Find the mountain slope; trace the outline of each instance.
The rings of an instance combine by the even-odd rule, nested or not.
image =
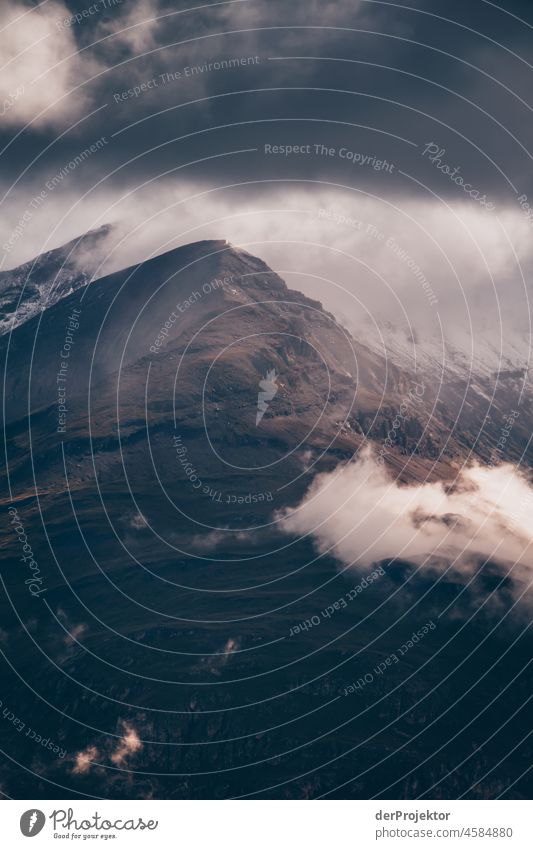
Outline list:
[[[251,794],[273,798],[311,798],[328,792],[343,798],[368,798],[391,786],[393,798],[471,796],[493,797],[512,786],[511,795],[528,797],[529,744],[528,679],[517,674],[531,656],[531,638],[525,633],[507,655],[513,621],[493,629],[491,592],[498,586],[497,608],[515,603],[500,575],[485,566],[471,587],[450,574],[438,579],[397,560],[386,564],[375,581],[316,549],[310,536],[292,537],[278,531],[274,511],[300,502],[316,472],[337,467],[370,439],[402,481],[450,477],[472,451],[471,434],[483,430],[477,449],[483,457],[494,438],[483,426],[484,395],[468,394],[471,411],[459,429],[450,419],[461,396],[461,380],[442,409],[438,379],[423,380],[417,369],[394,363],[348,335],[319,304],[292,290],[260,260],[220,240],[189,245],[82,287],[0,339],[6,385],[6,466],[0,473],[6,535],[0,557],[5,593],[0,594],[2,652],[16,659],[16,674],[6,664],[4,685],[14,713],[39,717],[39,734],[57,742],[67,754],[53,758],[5,721],[0,728],[0,746],[33,769],[0,768],[3,791],[17,798],[56,798],[58,783],[65,798],[223,798]],[[381,664],[429,620],[439,623],[408,655],[356,695],[345,696],[346,689]],[[519,756],[490,774],[498,757],[475,741],[489,739],[494,727],[506,727],[506,751],[516,744]],[[22,557],[16,522],[20,522],[39,568],[39,595],[28,589],[29,568]],[[519,451],[526,417],[512,429],[507,445]],[[142,745],[127,752],[119,743],[125,729]],[[496,703],[488,719],[483,709],[492,699]]]

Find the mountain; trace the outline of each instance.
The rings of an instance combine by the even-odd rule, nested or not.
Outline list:
[[[299,502],[317,473],[330,470],[353,457],[369,441],[400,482],[409,483],[451,479],[470,458],[491,464],[532,456],[529,424],[533,417],[531,394],[519,392],[520,374],[491,382],[489,373],[473,376],[445,368],[427,356],[413,360],[397,344],[392,356],[352,337],[320,303],[292,290],[261,260],[221,239],[186,245],[80,287],[0,339],[0,358],[5,364],[7,475],[0,476],[15,499],[37,489],[44,519],[62,508],[67,481],[70,498],[84,505],[92,528],[102,518],[94,508],[95,486],[107,520],[123,522],[125,514],[142,527],[154,527],[158,543],[150,539],[149,558],[165,557],[167,532],[170,526],[180,549],[202,557],[211,544],[220,542],[220,527],[232,532],[271,527],[273,511]]]
[[[11,270],[0,272],[0,335],[7,333],[34,317],[77,290],[87,285],[98,268],[102,257],[101,251],[105,242],[111,231],[111,225],[104,225],[58,248],[45,253]]]
[[[412,401],[385,459],[402,480],[447,478],[466,454],[460,436],[450,436],[447,421],[434,413],[433,384],[418,398],[416,373],[403,370],[356,340],[318,303],[291,289],[258,258],[221,240],[187,245],[95,281],[65,297],[0,340],[0,357],[5,363],[5,416],[11,445],[7,454],[11,491],[26,493],[32,484],[49,496],[42,505],[45,514],[64,498],[66,474],[71,495],[83,497],[92,505],[95,486],[125,495],[136,491],[136,513],[151,517],[154,491],[164,490],[154,518],[160,536],[177,513],[188,518],[179,529],[181,546],[201,546],[202,528],[269,526],[273,510],[301,499],[314,475],[351,458],[368,438],[381,448],[406,397]],[[261,390],[270,375],[269,392]]]
[[[425,435],[415,450],[430,456],[442,456],[451,453],[457,457],[470,457],[483,463],[493,465],[503,461],[533,463],[533,454],[530,436],[530,424],[533,417],[533,388],[530,377],[531,342],[528,335],[518,331],[502,336],[488,331],[462,334],[459,327],[454,327],[450,335],[447,328],[440,339],[418,330],[408,335],[389,321],[378,324],[379,337],[368,329],[360,330],[357,337],[367,348],[407,375],[416,375],[419,384],[425,387],[420,404],[410,406],[411,412],[415,407],[428,424]],[[400,428],[396,445],[401,451],[405,436]]]
[[[514,761],[491,774],[499,745],[506,752],[528,733],[527,680],[520,672],[533,647],[518,621],[493,619],[515,604],[508,586],[488,564],[468,586],[450,574],[438,579],[399,560],[384,563],[372,579],[316,548],[310,537],[291,537],[279,530],[275,512],[299,503],[316,474],[347,462],[368,439],[379,452],[392,432],[385,461],[403,483],[449,479],[470,455],[489,463],[502,423],[487,419],[491,395],[457,373],[443,388],[438,373],[401,355],[393,362],[369,343],[352,337],[321,304],[292,289],[260,259],[222,240],[193,243],[81,286],[0,338],[5,385],[5,466],[0,473],[4,522],[0,642],[5,659],[4,689],[14,713],[66,753],[55,758],[5,722],[0,726],[0,746],[31,765],[31,771],[0,767],[3,792],[21,798],[63,798],[225,798],[253,794],[260,798],[368,798],[376,793],[392,798],[493,797],[512,785],[510,797],[526,797],[531,744],[523,745]],[[517,453],[528,447],[530,418],[525,398],[505,449]],[[396,666],[386,660],[429,621],[439,624]],[[491,732],[505,723],[510,711],[517,711],[504,742]],[[367,674],[376,680],[348,697],[344,690]],[[517,399],[500,395],[498,411]],[[494,700],[489,719],[483,711]]]

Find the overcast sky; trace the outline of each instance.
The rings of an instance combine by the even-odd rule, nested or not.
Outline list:
[[[373,0],[236,0],[214,3],[166,3],[161,0],[82,0],[78,2],[4,0],[0,9],[2,206],[0,212],[2,268],[7,269],[106,221],[117,222],[124,241],[105,266],[125,265],[178,244],[202,238],[226,238],[264,257],[296,288],[302,288],[354,321],[377,312],[397,318],[403,311],[422,326],[460,315],[462,321],[491,322],[502,314],[527,326],[532,227],[525,204],[533,201],[531,73],[533,13],[530,2],[506,2],[505,10],[486,0],[413,0],[405,5]],[[280,146],[300,146],[287,156]]]

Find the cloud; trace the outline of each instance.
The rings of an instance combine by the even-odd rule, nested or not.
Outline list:
[[[87,625],[81,623],[72,627],[69,632],[64,638],[64,643],[68,646],[77,644],[78,638],[82,636],[87,630]]]
[[[221,677],[222,671],[227,664],[234,653],[240,650],[241,643],[239,638],[233,638],[231,637],[227,639],[222,651],[210,657],[208,661],[208,668],[211,674]]]
[[[103,768],[96,761],[107,756],[112,763],[118,767],[124,766],[130,757],[142,749],[143,745],[135,728],[125,720],[119,720],[119,727],[123,732],[116,745],[109,743],[105,744],[103,753],[94,743],[73,755],[74,764],[71,770],[73,774],[83,775],[94,769],[103,775]]]
[[[117,53],[123,51],[132,56],[138,56],[157,47],[158,42],[157,34],[160,23],[157,17],[162,14],[159,4],[156,0],[138,0],[133,4],[125,2],[121,8],[118,16],[103,21],[99,20],[95,35],[95,39],[101,39],[111,36],[104,46],[105,51],[113,51]]]
[[[63,625],[65,632],[62,641],[67,648],[60,653],[60,660],[63,661],[72,658],[80,647],[79,640],[88,630],[86,623],[78,623],[74,624],[63,608],[58,608],[57,613],[57,617]]]
[[[70,95],[71,90],[86,80],[94,66],[93,60],[77,53],[76,43],[70,28],[58,26],[71,15],[66,5],[58,0],[50,0],[35,7],[31,7],[17,0],[4,0],[0,9],[0,53],[2,60],[0,79],[0,102],[3,106],[2,122],[4,126],[19,127],[32,122],[32,128],[56,128],[72,125],[89,107],[89,96],[80,89]]]
[[[321,552],[331,552],[344,564],[357,567],[366,567],[379,561],[397,558],[415,563],[431,574],[450,567],[454,576],[467,577],[484,561],[505,565],[521,588],[530,582],[533,563],[533,530],[530,517],[533,504],[533,488],[524,474],[508,463],[493,468],[476,465],[461,469],[453,483],[417,483],[401,486],[377,460],[368,447],[353,461],[315,479],[300,505],[277,515],[282,529],[291,534],[311,536]]]
[[[91,84],[91,79],[125,57],[134,57],[157,47],[158,4],[149,0],[114,8],[112,17],[106,16],[106,6],[98,3],[87,6],[88,15],[77,22],[63,0],[49,0],[37,6],[30,6],[20,0],[4,0],[0,9],[0,53],[2,60],[0,79],[0,112],[4,127],[18,128],[31,123],[31,127],[40,131],[69,127],[93,108],[93,95],[83,83]],[[128,66],[129,79],[138,72]],[[78,48],[77,37],[84,46],[82,52]]]
[[[142,746],[139,736],[133,726],[124,721],[121,721],[123,732],[123,736],[115,749],[110,756],[110,760],[117,766],[122,766],[126,763],[127,759],[140,750]]]
[[[351,145],[396,162],[396,173],[385,177],[368,170],[351,171],[358,185],[374,186],[381,192],[409,195],[427,187],[450,197],[458,197],[458,186],[420,156],[421,146],[432,140],[446,148],[452,166],[458,164],[465,179],[487,193],[508,199],[516,196],[501,168],[521,193],[531,188],[531,159],[520,138],[531,117],[519,95],[527,90],[527,63],[512,60],[513,47],[520,53],[527,30],[506,11],[484,5],[484,30],[496,32],[506,48],[499,48],[474,34],[479,24],[476,10],[463,3],[445,11],[460,24],[447,24],[438,16],[439,2],[427,2],[423,14],[416,10],[348,0],[296,0],[290,4],[277,0],[249,0],[178,8],[168,0],[98,4],[98,11],[72,26],[56,27],[69,12],[64,0],[51,0],[31,8],[28,0],[6,0],[0,14],[7,27],[0,36],[7,57],[36,41],[33,49],[3,71],[2,84],[9,95],[21,80],[39,78],[30,92],[10,109],[0,127],[21,119],[49,107],[38,123],[41,131],[47,121],[49,133],[35,136],[33,153],[40,153],[40,141],[55,143],[54,130],[78,110],[85,87],[52,108],[55,97],[87,77],[91,68],[103,71],[91,85],[91,103],[110,106],[92,118],[95,139],[134,124],[106,154],[116,167],[135,154],[134,177],[149,176],[176,163],[203,156],[202,171],[221,179],[240,179],[249,172],[262,179],[289,173],[338,181],[345,169],[340,161],[322,156],[281,167],[279,160],[256,157],[251,168],[238,157],[207,160],[210,155],[239,146],[260,149],[263,141]],[[200,73],[155,86],[117,103],[113,96],[137,83],[156,81],[162,73],[183,71],[186,66],[245,56],[259,56],[259,63],[219,72]],[[43,173],[56,152],[67,161],[78,152],[78,138],[68,138],[34,165]],[[27,148],[8,150],[8,173],[28,164]],[[160,141],[164,145],[151,157],[145,151]],[[168,142],[175,134],[182,137],[178,148]],[[399,169],[420,181],[400,179]],[[204,94],[208,98],[195,105],[191,102]]]
[[[147,528],[148,524],[146,519],[141,512],[136,512],[129,520],[128,525],[135,530],[143,530]]]
[[[95,760],[99,755],[97,748],[93,745],[89,745],[87,748],[78,752],[74,756],[74,765],[72,769],[72,774],[81,775],[87,774],[94,765]]]

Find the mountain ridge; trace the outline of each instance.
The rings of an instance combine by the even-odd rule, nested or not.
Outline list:
[[[38,255],[30,260],[9,270],[0,271],[0,336],[15,329],[66,297],[88,284],[99,268],[103,247],[112,230],[112,225],[102,225],[56,248]]]

